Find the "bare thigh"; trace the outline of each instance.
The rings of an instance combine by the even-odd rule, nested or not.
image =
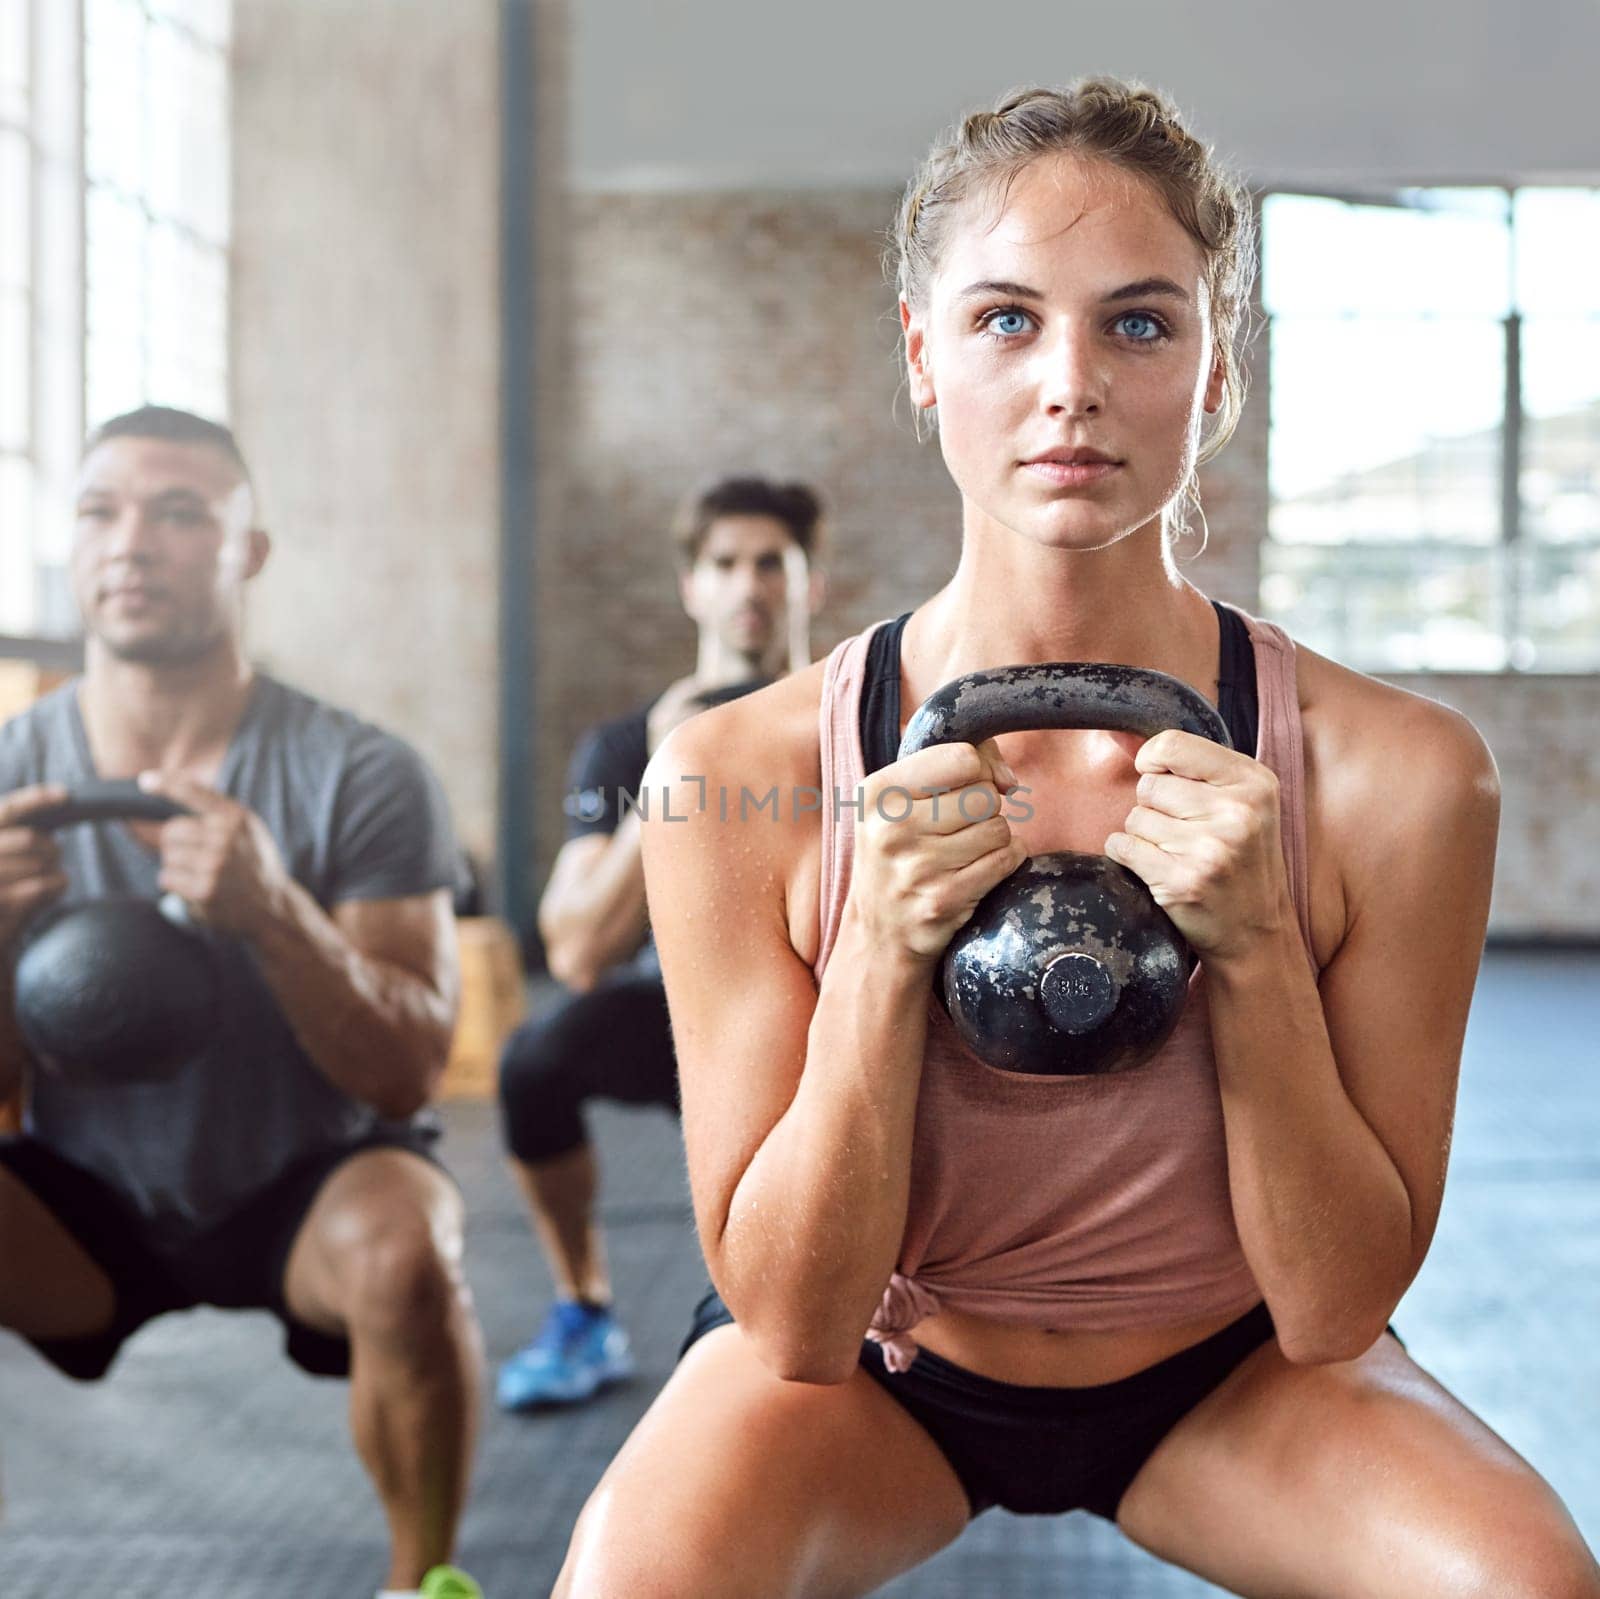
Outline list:
[[[115,1293],[110,1280],[40,1200],[9,1171],[0,1168],[0,1325],[35,1339],[66,1339],[92,1336],[108,1329],[115,1313]]]
[[[823,1386],[784,1382],[765,1368],[736,1326],[707,1333],[686,1357],[602,1478],[579,1521],[556,1594],[563,1599],[591,1599],[626,1594],[632,1599],[837,1599],[864,1594],[932,1555],[959,1535],[970,1515],[965,1492],[932,1438],[862,1370],[841,1385]]]
[[[1170,1433],[1134,1480],[1118,1509],[1119,1525],[1142,1546],[1241,1595],[1275,1599],[1489,1599],[1597,1599],[1600,1574],[1563,1505],[1525,1461],[1411,1360],[1395,1339],[1387,1335],[1357,1361],[1321,1366],[1292,1366],[1269,1340]]]

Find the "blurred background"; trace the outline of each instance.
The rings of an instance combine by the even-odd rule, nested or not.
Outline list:
[[[578,729],[639,702],[689,665],[693,637],[671,584],[666,522],[680,496],[719,471],[750,468],[817,481],[833,505],[832,588],[815,649],[932,591],[954,564],[957,504],[934,445],[917,445],[899,388],[892,300],[876,265],[896,194],[938,128],[1018,82],[1111,70],[1160,84],[1260,190],[1264,266],[1246,420],[1204,483],[1210,542],[1188,570],[1206,590],[1282,621],[1311,646],[1461,707],[1500,757],[1507,804],[1493,931],[1514,939],[1600,936],[1594,725],[1600,618],[1600,151],[1589,106],[1600,52],[1600,10],[1589,0],[1545,0],[1535,7],[1359,0],[1333,14],[1250,2],[1053,7],[812,3],[801,11],[714,1],[0,0],[0,651],[47,665],[69,659],[68,486],[85,426],[149,398],[229,420],[252,460],[278,550],[253,604],[252,643],[264,665],[404,732],[443,770],[459,825],[522,934],[560,832],[559,775]]]
[[[1337,8],[1226,0],[1087,5],[599,0],[0,0],[0,718],[73,669],[75,624],[65,578],[72,480],[86,427],[147,400],[229,421],[253,467],[275,554],[252,599],[249,640],[261,665],[407,736],[438,770],[497,910],[537,966],[534,905],[562,835],[561,780],[580,729],[639,704],[693,665],[694,636],[672,582],[671,511],[718,474],[753,471],[817,483],[830,503],[829,601],[813,627],[813,652],[932,593],[954,568],[960,506],[934,445],[915,441],[879,258],[900,189],[938,130],[1014,85],[1109,71],[1160,85],[1257,190],[1264,249],[1250,399],[1236,438],[1202,476],[1209,539],[1185,569],[1204,590],[1282,623],[1309,646],[1465,711],[1499,759],[1505,807],[1485,978],[1470,1033],[1458,1150],[1438,1246],[1400,1318],[1414,1349],[1552,1477],[1592,1540],[1600,1536],[1600,1353],[1584,1327],[1600,1309],[1600,1097],[1595,1091],[1600,887],[1600,146],[1593,107],[1600,47],[1596,0],[1351,0]],[[0,1533],[0,1592],[154,1595],[194,1584],[183,1550],[208,1549],[209,1593],[358,1592],[381,1541],[334,1402],[277,1361],[270,1324],[199,1311],[142,1333],[112,1383],[85,1394],[4,1345],[10,1521]],[[490,1425],[466,1533],[467,1560],[496,1594],[544,1591],[582,1498],[670,1365],[699,1278],[674,1127],[619,1115],[603,1123],[614,1265],[647,1380],[574,1418]],[[1078,1532],[990,1517],[898,1595],[1210,1593],[1073,1517]],[[493,1356],[514,1348],[547,1284],[497,1158],[491,1017],[446,1150],[473,1196],[473,1275]],[[299,1539],[322,1578],[286,1563]]]

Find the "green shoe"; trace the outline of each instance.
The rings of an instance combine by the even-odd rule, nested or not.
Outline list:
[[[423,1599],[484,1599],[483,1592],[477,1582],[464,1572],[454,1566],[442,1565],[430,1569],[423,1579],[419,1591]]]

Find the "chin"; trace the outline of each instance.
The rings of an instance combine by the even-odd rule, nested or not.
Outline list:
[[[1106,548],[1116,543],[1149,520],[1118,513],[1107,507],[1091,506],[1079,502],[1071,505],[1055,504],[1025,508],[1017,517],[1002,519],[1015,531],[1032,542],[1054,549],[1085,552]]]
[[[191,638],[175,637],[169,634],[115,633],[101,631],[97,636],[100,643],[115,658],[126,663],[145,665],[168,665],[185,664],[206,654],[210,646],[208,642]]]

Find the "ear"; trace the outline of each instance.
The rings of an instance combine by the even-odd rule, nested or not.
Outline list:
[[[1206,387],[1203,408],[1207,414],[1216,414],[1222,406],[1226,384],[1226,366],[1223,356],[1219,354],[1215,357]]]
[[[915,316],[905,299],[899,301],[899,314],[905,338],[906,359],[909,385],[912,401],[918,408],[927,409],[937,405],[936,394],[923,325],[920,316]]]
[[[697,621],[694,609],[692,569],[680,567],[677,574],[678,589],[682,608],[691,620]]]
[[[246,582],[257,576],[268,560],[272,547],[271,537],[263,528],[252,528],[247,537],[247,547],[242,576]]]

